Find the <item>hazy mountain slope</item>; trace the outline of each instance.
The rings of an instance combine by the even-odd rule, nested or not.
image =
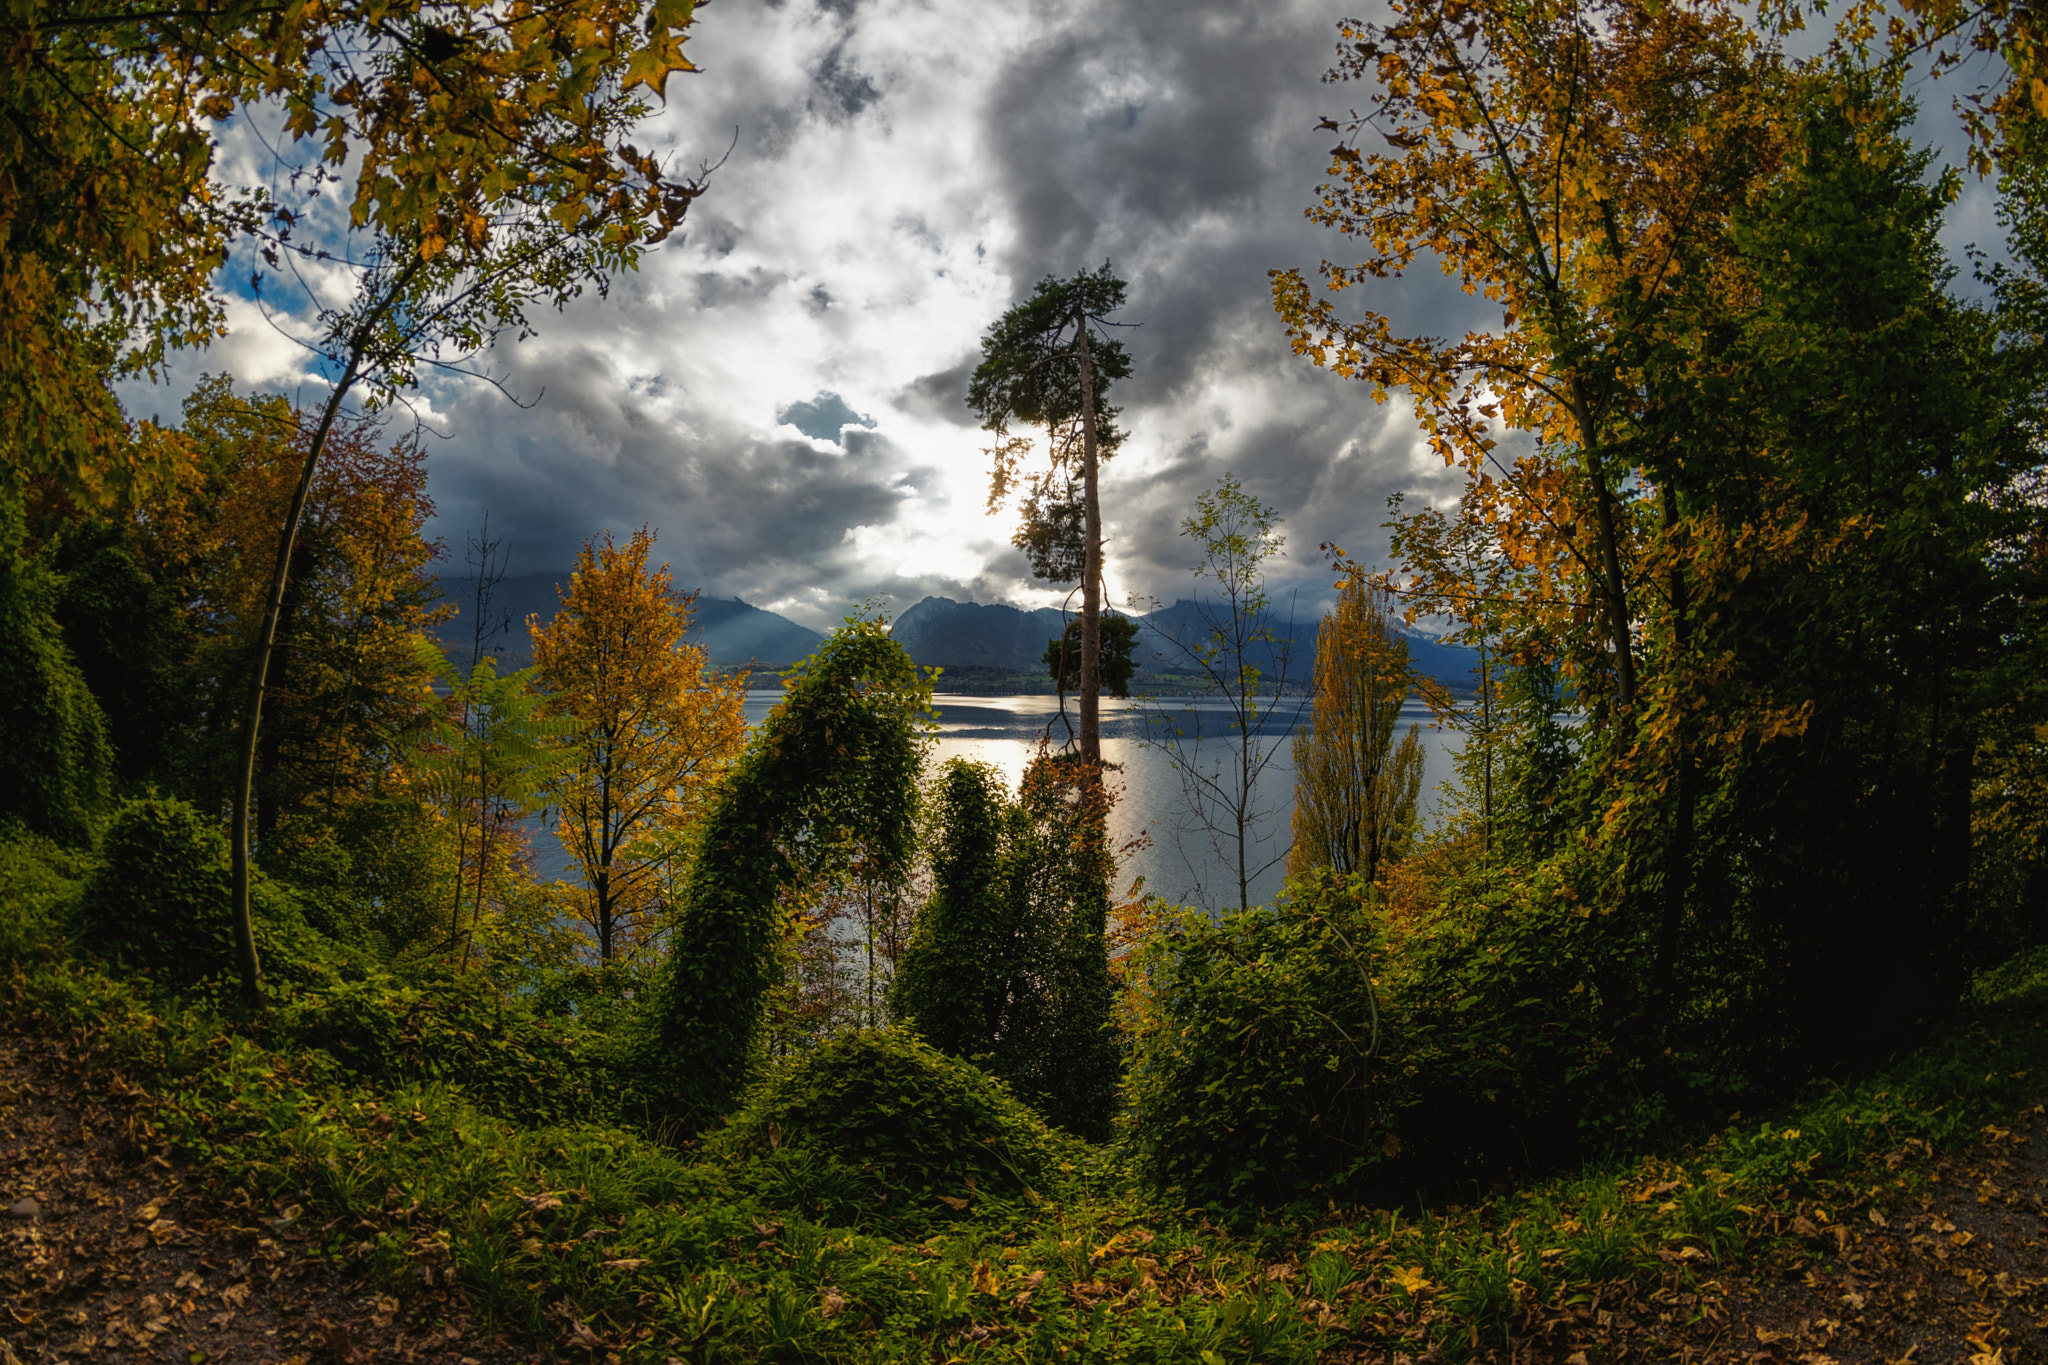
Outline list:
[[[712,665],[776,668],[791,664],[813,652],[823,638],[818,632],[737,599],[698,597],[690,637],[704,646]],[[566,583],[567,574],[510,575],[494,585],[485,615],[492,634],[484,648],[497,657],[503,671],[524,667],[533,662],[527,620],[551,621],[559,605],[558,584]],[[439,638],[458,663],[467,663],[472,645],[475,614],[472,585],[463,578],[442,579],[445,598],[457,606],[457,615],[439,628]]]
[[[927,596],[898,617],[892,633],[918,663],[958,669],[989,668],[1040,673],[1045,644],[1061,630],[1062,614],[1052,607],[1028,611],[1006,604],[979,604]],[[1192,663],[1175,641],[1194,643],[1207,639],[1209,607],[1184,599],[1137,618],[1146,627],[1138,637],[1137,660],[1140,673],[1192,672]],[[1275,619],[1275,643],[1255,645],[1250,656],[1269,684],[1280,674],[1288,641],[1295,641],[1285,665],[1289,685],[1306,686],[1312,681],[1315,633],[1321,614],[1305,612],[1290,621],[1283,615]],[[1472,687],[1473,651],[1405,629],[1411,661],[1419,671],[1449,687],[1462,690]]]

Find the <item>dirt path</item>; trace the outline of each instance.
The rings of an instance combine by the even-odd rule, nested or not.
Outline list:
[[[1480,1354],[1507,1365],[1672,1361],[1706,1365],[2048,1365],[2048,1110],[2038,1106],[2009,1125],[1986,1128],[1983,1142],[1927,1168],[1933,1181],[1915,1195],[1879,1197],[1885,1211],[1845,1213],[1806,1204],[1780,1218],[1779,1231],[1791,1239],[1762,1264],[1716,1278],[1698,1251],[1669,1251],[1665,1288],[1641,1297],[1618,1290],[1564,1312],[1539,1313],[1512,1350],[1492,1346]]]
[[[1806,1226],[1789,1229],[1816,1245],[1837,1244],[1837,1255],[1787,1281],[1753,1280],[1731,1286],[1725,1341],[1739,1351],[1788,1361],[1931,1365],[2048,1362],[2048,1147],[2048,1108],[2038,1106],[2009,1125],[1987,1127],[1984,1142],[1934,1167],[1935,1184],[1873,1219],[1868,1212],[1826,1226],[1807,1215]]]
[[[529,1359],[535,1354],[478,1332],[428,1293],[412,1318],[327,1260],[308,1255],[309,1239],[285,1210],[238,1206],[210,1197],[201,1174],[134,1140],[143,1097],[119,1082],[72,1068],[49,1040],[0,1034],[0,1365],[42,1365],[46,1362],[160,1361],[186,1365],[363,1365],[375,1361],[470,1365]]]

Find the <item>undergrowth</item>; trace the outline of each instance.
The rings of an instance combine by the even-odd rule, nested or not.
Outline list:
[[[911,1226],[863,1215],[862,1152],[835,1153],[799,1132],[811,1091],[757,1092],[744,1121],[701,1153],[661,1145],[612,1120],[604,1104],[555,1087],[570,1073],[604,1074],[574,1023],[515,1017],[423,1049],[423,1017],[439,1005],[370,973],[293,987],[257,1022],[204,994],[167,995],[50,946],[79,868],[8,852],[0,944],[8,1018],[64,1048],[136,1103],[132,1132],[145,1145],[201,1164],[227,1204],[346,1267],[371,1291],[474,1313],[542,1343],[637,1361],[923,1360],[974,1353],[1024,1361],[1307,1361],[1332,1348],[1439,1352],[1451,1361],[1503,1344],[1545,1307],[1635,1299],[1677,1331],[1687,1291],[1713,1275],[1834,1254],[1851,1223],[1908,1195],[1929,1159],[2033,1098],[2047,1045],[2038,1019],[2048,995],[2048,954],[2018,961],[1978,981],[1970,1021],[1879,1075],[1817,1090],[1781,1114],[1739,1117],[1700,1147],[1418,1210],[1334,1208],[1232,1218],[1167,1205],[1135,1184],[1119,1152],[1060,1141],[1031,1157],[1052,1165],[951,1196],[946,1217]],[[321,1035],[354,1012],[366,1042]],[[831,1198],[831,1180],[851,1181],[851,1208]],[[413,1034],[387,1035],[390,1019],[412,1020]]]

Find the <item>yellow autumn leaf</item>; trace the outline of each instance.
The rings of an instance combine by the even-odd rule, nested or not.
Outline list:
[[[1394,1270],[1391,1277],[1392,1282],[1412,1298],[1418,1296],[1431,1287],[1431,1283],[1422,1268],[1420,1266]]]

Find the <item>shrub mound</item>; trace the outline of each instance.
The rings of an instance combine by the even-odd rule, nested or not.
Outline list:
[[[773,1206],[834,1222],[913,1229],[994,1201],[1034,1200],[1057,1180],[1070,1141],[1060,1137],[996,1079],[972,1064],[943,1055],[903,1027],[846,1033],[779,1069],[747,1092],[739,1109],[706,1145],[708,1154],[735,1163],[739,1180]]]
[[[616,1121],[628,1099],[628,1079],[619,1075],[603,1037],[575,1022],[537,1015],[522,1002],[504,1002],[487,983],[443,970],[423,971],[407,982],[378,969],[352,979],[330,977],[278,998],[264,1023],[271,1043],[283,1049],[320,1049],[357,1081],[388,1089],[422,1083],[448,1083],[479,1108],[513,1121],[533,1124]]]
[[[234,972],[234,954],[229,911],[230,890],[226,842],[218,829],[189,804],[173,799],[149,799],[126,802],[112,818],[102,844],[102,861],[88,881],[79,902],[79,936],[93,952],[174,984],[185,984]]]

